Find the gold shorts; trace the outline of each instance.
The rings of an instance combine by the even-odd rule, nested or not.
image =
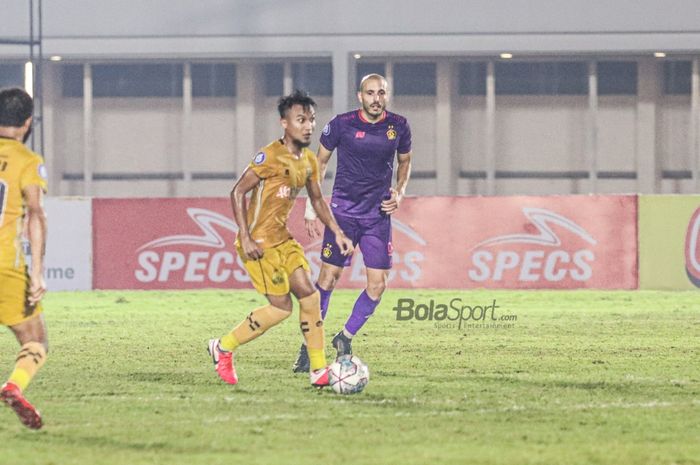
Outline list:
[[[264,250],[263,258],[256,260],[242,260],[256,290],[261,294],[277,296],[285,295],[290,292],[289,276],[298,268],[302,268],[308,272],[310,268],[302,247],[296,240],[290,239],[278,245]],[[238,254],[242,257],[242,250],[238,247]]]
[[[0,268],[0,324],[7,326],[13,326],[21,323],[33,317],[42,312],[42,307],[40,303],[34,306],[29,305],[27,298],[29,293],[30,279],[27,273],[26,269],[6,268]]]

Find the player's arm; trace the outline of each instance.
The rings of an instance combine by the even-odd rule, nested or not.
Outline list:
[[[28,185],[23,190],[23,194],[26,205],[27,225],[29,242],[31,250],[31,281],[30,290],[28,298],[30,304],[35,305],[41,300],[46,292],[46,284],[43,276],[45,249],[47,233],[47,221],[45,211],[43,207],[43,191],[40,185]]]
[[[251,237],[247,221],[247,212],[246,195],[259,184],[261,179],[251,168],[247,168],[235,184],[231,192],[230,196],[234,217],[239,229],[238,235],[241,247],[246,258],[257,260],[263,256],[263,251]]]
[[[385,213],[390,214],[394,213],[398,208],[404,196],[408,182],[410,178],[411,168],[411,158],[412,152],[397,155],[397,173],[396,186],[391,189],[391,199],[382,202],[381,208]]]
[[[310,193],[307,200],[305,214],[305,225],[308,233],[311,238],[314,238],[320,235],[320,233],[317,227],[316,222],[317,215],[311,203]],[[332,154],[332,150],[328,150],[323,144],[319,144],[319,148],[317,154],[317,159],[319,174],[321,180],[325,179],[326,172],[328,163]]]
[[[319,148],[317,152],[317,160],[319,168],[320,180],[325,179],[326,169],[327,171],[327,166],[331,157],[332,151],[323,146],[323,144],[319,144]]]
[[[334,234],[338,245],[342,254],[347,255],[352,254],[354,247],[352,241],[347,237],[337,223],[328,205],[324,200],[322,195],[320,183],[317,181],[309,178],[306,184],[307,193],[309,194],[308,201],[314,210],[323,224],[327,226]]]

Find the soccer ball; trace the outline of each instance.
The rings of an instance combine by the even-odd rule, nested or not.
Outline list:
[[[329,367],[329,380],[331,388],[338,394],[354,394],[362,391],[368,383],[369,379],[369,368],[357,356],[351,355],[346,355],[337,358]]]

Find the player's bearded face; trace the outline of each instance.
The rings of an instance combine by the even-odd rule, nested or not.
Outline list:
[[[311,107],[305,109],[300,105],[294,105],[288,112],[286,116],[283,120],[283,126],[285,130],[285,135],[292,140],[295,145],[301,148],[308,147],[311,143],[311,138],[315,128],[316,123],[315,116],[315,110]]]
[[[388,98],[386,86],[383,81],[375,79],[371,79],[364,83],[363,88],[359,94],[361,102],[364,112],[373,117],[378,117],[385,111]]]

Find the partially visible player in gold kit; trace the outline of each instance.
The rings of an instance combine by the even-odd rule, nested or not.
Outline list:
[[[302,248],[292,237],[287,227],[287,219],[299,190],[306,188],[312,205],[321,221],[336,234],[338,245],[343,256],[352,253],[353,245],[340,228],[322,196],[316,155],[308,149],[315,126],[315,102],[303,92],[298,91],[280,99],[278,106],[284,136],[261,149],[236,183],[231,194],[234,218],[239,228],[236,246],[256,290],[267,297],[269,304],[256,309],[227,335],[209,341],[208,349],[220,378],[230,384],[236,384],[238,379],[233,362],[233,353],[239,346],[256,338],[291,315],[292,305],[291,293],[298,299],[300,310],[300,327],[306,343],[310,360],[310,383],[318,388],[328,384],[328,374],[325,356],[323,322],[321,315],[319,294],[310,277],[310,269]],[[246,195],[252,191],[250,204],[246,206]]]
[[[42,427],[42,420],[39,412],[25,399],[23,392],[45,361],[48,347],[41,302],[46,290],[43,274],[46,233],[46,219],[43,207],[43,196],[47,188],[46,173],[42,158],[28,149],[24,144],[31,131],[33,107],[33,100],[24,90],[17,88],[0,90],[0,323],[10,328],[21,346],[13,371],[0,391],[0,399],[15,411],[22,423],[29,428],[38,429]],[[31,250],[31,276],[25,263],[21,240],[24,233],[28,236]]]

